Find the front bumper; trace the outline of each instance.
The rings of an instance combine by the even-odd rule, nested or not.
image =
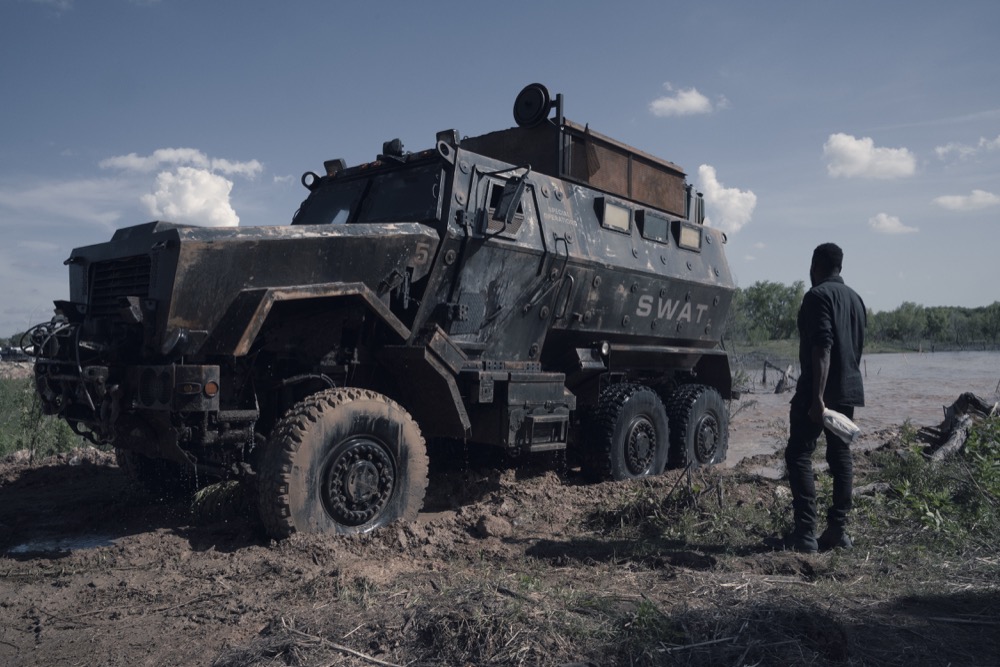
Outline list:
[[[153,411],[173,413],[206,413],[219,411],[220,370],[218,365],[155,365],[120,368],[98,365],[78,366],[65,361],[38,359],[35,364],[35,381],[44,414],[57,414],[71,420],[97,426],[99,432],[107,432],[116,415],[126,411]]]

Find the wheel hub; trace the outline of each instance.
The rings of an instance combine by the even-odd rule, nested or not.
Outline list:
[[[699,420],[696,431],[696,440],[695,447],[698,460],[703,463],[707,463],[711,461],[716,453],[719,437],[719,423],[713,415],[705,415]]]
[[[344,492],[349,502],[356,504],[362,504],[369,503],[378,493],[379,472],[377,466],[368,460],[360,460],[352,463],[346,472],[344,482]]]
[[[367,438],[358,438],[338,446],[338,451],[326,468],[322,480],[321,492],[324,506],[331,517],[343,525],[354,526],[361,525],[373,519],[384,509],[391,499],[395,484],[395,472],[391,456],[381,443]]]
[[[638,475],[645,473],[651,465],[654,458],[657,446],[655,426],[645,417],[637,417],[630,426],[626,443],[625,462],[631,474]]]

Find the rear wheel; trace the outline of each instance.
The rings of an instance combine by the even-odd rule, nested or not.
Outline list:
[[[397,520],[413,520],[421,508],[427,484],[428,459],[424,440],[416,423],[403,408],[386,397],[368,390],[339,388],[314,394],[293,407],[274,428],[261,460],[258,497],[261,517],[268,534],[279,539],[296,532],[363,533]]]
[[[664,469],[667,460],[669,436],[667,415],[660,399],[654,391],[642,385],[624,383],[608,386],[601,392],[597,408],[588,421],[587,445],[583,465],[584,470],[589,476],[604,480],[622,480],[660,474]]]
[[[690,384],[679,387],[670,397],[668,411],[670,421],[671,437],[670,467],[699,467],[724,462],[728,445],[728,410],[718,390],[705,385]]]

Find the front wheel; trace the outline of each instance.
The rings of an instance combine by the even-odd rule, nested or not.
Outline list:
[[[396,520],[413,520],[422,506],[428,478],[428,460],[425,443],[417,424],[401,406],[381,394],[366,390],[337,388],[314,394],[293,407],[274,428],[261,462],[258,497],[262,521],[269,535],[279,540],[295,532],[348,534],[367,532]]]
[[[670,467],[699,467],[719,463],[725,460],[728,443],[728,410],[718,390],[705,385],[690,384],[679,387],[669,398],[668,406],[671,434]]]

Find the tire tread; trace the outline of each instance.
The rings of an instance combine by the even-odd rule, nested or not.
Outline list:
[[[286,538],[296,531],[290,511],[292,478],[296,455],[303,445],[312,425],[320,423],[322,413],[361,400],[370,400],[383,403],[405,415],[411,422],[419,441],[416,448],[421,451],[409,453],[415,483],[408,487],[409,498],[404,500],[403,507],[410,508],[400,520],[413,520],[422,502],[428,482],[428,464],[425,442],[418,425],[400,405],[388,397],[370,390],[353,388],[333,388],[313,394],[292,407],[273,428],[261,463],[258,481],[258,494],[260,518],[267,534],[276,539]]]

